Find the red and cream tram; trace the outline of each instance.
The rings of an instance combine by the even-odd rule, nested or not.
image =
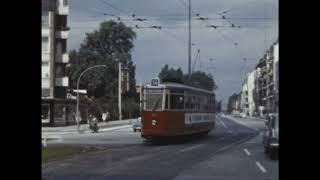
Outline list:
[[[160,84],[156,83],[152,83],[149,85],[144,86],[142,90],[143,94],[142,128],[141,136],[147,139],[151,139],[164,137],[199,134],[207,134],[211,129],[215,127],[215,97],[214,92],[177,83],[166,83]]]

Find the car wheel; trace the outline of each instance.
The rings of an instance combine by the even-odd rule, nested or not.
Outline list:
[[[267,154],[269,153],[269,148],[265,146],[264,149],[264,153]]]
[[[136,132],[136,129],[134,129],[134,132]]]
[[[270,159],[274,160],[278,159],[277,158],[278,153],[276,148],[270,148],[269,152],[270,150]]]

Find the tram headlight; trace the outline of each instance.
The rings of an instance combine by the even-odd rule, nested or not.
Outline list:
[[[156,120],[152,120],[152,126],[156,126],[157,122]]]

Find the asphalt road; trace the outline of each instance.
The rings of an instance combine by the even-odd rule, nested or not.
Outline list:
[[[261,180],[274,180],[278,179],[278,161],[271,160],[264,154],[260,131],[264,130],[264,124],[261,120],[247,119],[241,119],[231,120],[225,117],[218,116],[216,129],[211,131],[207,137],[184,140],[174,141],[164,144],[156,145],[143,141],[138,132],[134,133],[131,127],[125,127],[114,130],[108,130],[95,134],[91,133],[79,134],[62,134],[60,140],[48,141],[48,146],[71,145],[79,145],[94,146],[100,149],[99,151],[75,156],[60,160],[51,161],[42,165],[42,174],[45,179],[113,179],[120,180],[125,179],[136,180],[168,179],[180,180],[199,179],[232,180]]]

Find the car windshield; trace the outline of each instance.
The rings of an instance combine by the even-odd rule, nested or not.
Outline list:
[[[279,128],[279,120],[278,116],[275,116],[274,123],[274,128],[278,130]]]
[[[270,122],[271,124],[269,125],[273,128],[278,129],[279,127],[279,120],[278,116],[274,115],[272,117],[271,115]]]

